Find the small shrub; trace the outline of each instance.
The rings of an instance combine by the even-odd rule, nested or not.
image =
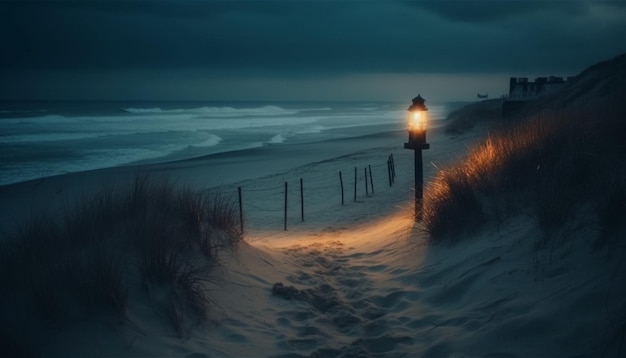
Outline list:
[[[577,198],[567,194],[567,190],[563,191],[564,187],[554,180],[559,178],[559,176],[547,178],[545,182],[541,183],[534,188],[535,192],[531,195],[531,199],[529,203],[530,209],[530,215],[535,219],[537,224],[542,230],[544,234],[541,240],[536,243],[537,247],[541,247],[548,243],[552,238],[552,232],[567,222],[575,214],[574,207]]]
[[[187,232],[195,237],[201,235],[203,228],[202,226],[204,221],[208,220],[207,209],[211,204],[207,200],[206,195],[194,192],[189,188],[183,188],[178,194],[177,202],[178,208],[178,214],[180,217],[184,227]]]
[[[435,180],[427,186],[423,216],[422,220],[425,226],[436,240],[440,240],[445,237],[453,236],[465,231],[470,231],[474,228],[478,227],[483,221],[484,215],[478,196],[469,178],[463,173],[456,170],[442,171]]]
[[[127,305],[129,288],[125,278],[126,262],[120,257],[113,253],[100,251],[89,255],[88,261],[79,256],[69,257],[64,263],[60,272],[65,288],[75,296],[78,302],[82,304],[87,310],[92,311],[103,306],[112,309],[121,318],[125,318]]]
[[[209,307],[206,289],[206,284],[208,277],[209,266],[195,266],[187,261],[187,257],[183,258],[180,254],[170,250],[148,252],[141,262],[140,267],[143,285],[155,307],[167,316],[178,336],[182,336],[184,330],[183,325],[188,317],[203,318],[206,314]]]
[[[598,222],[599,235],[594,245],[596,249],[606,244],[609,239],[621,229],[626,226],[626,176],[613,176],[608,179],[605,185],[606,191],[602,193],[595,204],[595,210]]]
[[[620,212],[619,199],[615,202],[599,199],[606,195],[607,189],[603,178],[616,175],[623,180],[626,176],[623,170],[614,164],[622,162],[626,147],[616,133],[616,129],[624,127],[625,109],[617,106],[615,113],[597,109],[610,107],[604,102],[585,103],[562,110],[541,113],[511,126],[503,127],[493,132],[482,142],[472,147],[463,161],[440,171],[432,182],[427,185],[424,195],[424,211],[423,224],[432,237],[432,241],[439,241],[443,237],[474,229],[484,222],[500,222],[505,218],[516,213],[528,214],[536,218],[539,226],[547,233],[568,221],[581,206],[601,200],[601,225],[609,227],[618,220],[613,212]],[[610,196],[619,198],[619,193],[611,193]]]
[[[25,316],[35,312],[39,320],[51,322],[77,318],[92,317],[92,312],[104,309],[112,311],[123,320],[127,315],[130,285],[136,282],[144,285],[158,303],[154,309],[165,314],[179,336],[183,334],[183,324],[204,317],[209,307],[206,285],[219,250],[236,246],[240,239],[234,204],[218,195],[211,196],[187,187],[176,186],[165,180],[156,181],[143,174],[137,177],[128,185],[117,184],[107,186],[92,196],[83,195],[74,205],[55,215],[34,215],[0,242],[0,304],[22,297],[27,298],[21,308]]]

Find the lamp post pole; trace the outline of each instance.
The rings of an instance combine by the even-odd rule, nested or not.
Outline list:
[[[412,105],[408,108],[409,114],[409,126],[408,130],[409,136],[408,143],[404,143],[404,148],[414,150],[414,173],[415,207],[415,218],[421,221],[423,205],[422,201],[423,197],[423,169],[422,150],[429,149],[430,145],[426,141],[426,123],[425,112],[428,110],[424,104],[425,100],[419,95],[412,100]]]
[[[423,205],[422,206],[423,194],[423,169],[422,150],[416,148],[414,151],[414,171],[415,205],[415,214],[416,218],[421,219],[422,215],[422,211]]]

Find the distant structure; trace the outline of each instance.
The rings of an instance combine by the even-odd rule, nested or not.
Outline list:
[[[561,77],[550,76],[550,77],[537,77],[534,82],[528,81],[528,78],[522,77],[511,77],[509,83],[509,93],[503,104],[503,116],[506,117],[520,112],[524,107],[527,101],[535,99],[545,95],[551,94],[556,92],[566,85],[568,81],[572,79],[572,76],[565,79]]]
[[[477,93],[477,98],[484,99],[488,98],[488,94],[486,93],[487,94],[483,94]]]
[[[549,76],[551,77],[539,77],[535,79],[535,82],[529,82],[528,78],[522,77],[518,78],[514,77],[510,78],[509,94],[508,99],[511,100],[527,100],[534,99],[540,96],[556,92],[568,82],[561,77]]]

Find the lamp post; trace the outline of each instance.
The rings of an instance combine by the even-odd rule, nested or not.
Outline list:
[[[408,108],[408,130],[409,136],[408,143],[404,143],[404,148],[414,150],[415,192],[415,216],[418,220],[422,218],[423,177],[423,173],[422,150],[429,149],[430,145],[426,141],[427,120],[426,115],[427,108],[424,103],[426,100],[419,95],[412,99],[412,103]]]

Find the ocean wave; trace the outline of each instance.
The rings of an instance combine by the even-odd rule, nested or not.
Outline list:
[[[201,142],[191,145],[188,146],[191,148],[201,148],[212,147],[218,145],[222,140],[223,139],[218,136],[214,135],[210,135],[209,138],[207,138]]]
[[[4,115],[7,114],[15,114],[22,115],[34,113],[44,113],[48,111],[45,109],[34,109],[30,110],[26,109],[24,110],[0,110],[0,114]]]
[[[105,133],[35,133],[31,134],[8,135],[4,136],[0,135],[0,143],[5,144],[17,144],[40,143],[67,141],[74,141],[104,137],[111,134]]]
[[[281,135],[282,134],[278,134],[274,136],[266,143],[271,144],[277,144],[285,142],[286,138]]]
[[[190,114],[195,114],[207,116],[218,117],[256,116],[270,116],[291,115],[299,113],[301,109],[285,109],[281,107],[272,105],[267,106],[248,108],[220,107],[202,107],[186,109],[163,109],[158,107],[152,108],[124,108],[123,111],[134,114],[179,114],[183,113]]]
[[[294,133],[299,134],[315,134],[320,133],[324,131],[329,129],[329,127],[317,125],[315,126],[309,127],[299,130]]]
[[[156,149],[148,148],[133,148],[111,149],[90,150],[82,152],[80,156],[65,160],[55,159],[45,161],[37,160],[33,160],[23,163],[18,166],[7,168],[0,172],[0,185],[6,185],[36,179],[52,176],[125,165],[162,156],[163,151],[174,151],[178,148],[172,147]]]
[[[3,125],[16,124],[23,125],[31,123],[42,123],[46,124],[65,123],[71,122],[73,119],[61,115],[51,114],[49,115],[42,115],[31,117],[20,117],[16,118],[14,117],[1,119],[0,122]]]

